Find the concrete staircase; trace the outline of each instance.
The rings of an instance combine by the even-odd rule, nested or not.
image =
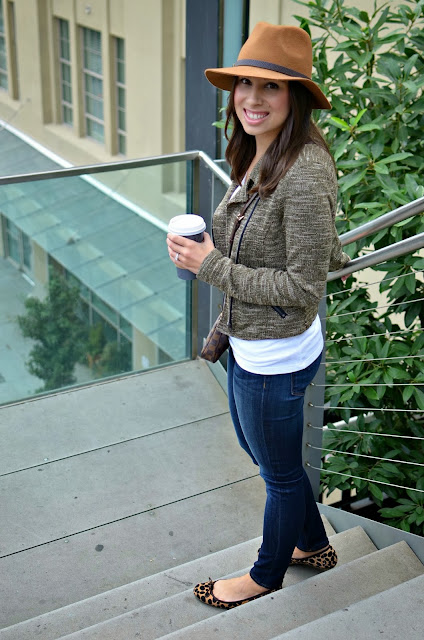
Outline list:
[[[235,442],[226,408],[225,395],[203,361],[190,363],[0,409],[2,439],[10,448],[1,452],[0,497],[3,506],[0,521],[0,640],[122,640],[185,639],[265,640],[299,638],[371,640],[378,638],[418,640],[424,627],[424,566],[404,540],[378,550],[361,526],[336,531],[324,516],[327,533],[340,558],[337,568],[322,574],[305,567],[289,567],[282,590],[230,611],[211,608],[195,600],[191,590],[196,582],[243,573],[253,564],[260,541],[263,494],[262,483]],[[36,480],[40,469],[49,474],[46,480]],[[42,458],[48,448],[49,460]]]
[[[193,640],[222,637],[237,640],[269,640],[273,638],[342,638],[374,639],[385,633],[391,640],[406,637],[412,640],[421,638],[424,620],[424,567],[404,541],[378,551],[360,526],[341,533],[334,533],[330,538],[339,555],[339,564],[335,569],[321,574],[304,567],[289,568],[282,590],[236,609],[224,612],[204,605],[193,597],[192,588],[197,581],[213,576],[236,575],[249,568],[260,542],[258,538],[209,555],[37,617],[0,631],[0,640],[78,640],[176,639]],[[327,521],[327,532],[332,532]]]

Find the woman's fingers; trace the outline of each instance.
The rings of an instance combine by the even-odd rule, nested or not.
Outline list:
[[[197,273],[204,258],[215,248],[209,234],[204,233],[204,241],[199,243],[182,236],[176,236],[172,234],[167,235],[168,252],[171,260],[179,267],[188,269],[194,273]]]

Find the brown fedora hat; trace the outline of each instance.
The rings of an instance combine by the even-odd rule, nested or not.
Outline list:
[[[309,36],[301,27],[272,25],[265,22],[259,22],[255,26],[251,34],[242,47],[237,62],[230,68],[206,69],[205,74],[210,83],[218,88],[229,91],[231,90],[236,76],[256,77],[273,80],[281,80],[296,81],[302,83],[314,96],[313,108],[331,109],[331,105],[317,84],[311,80],[312,68],[312,44]]]

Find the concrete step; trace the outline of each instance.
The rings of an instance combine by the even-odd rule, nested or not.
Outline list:
[[[220,573],[213,557],[209,557],[203,572],[199,572],[198,567],[190,567],[196,571],[190,575],[186,573],[187,580],[183,590],[169,598],[163,594],[163,598],[125,614],[63,637],[67,640],[124,640],[141,637],[145,640],[152,640],[175,630],[183,629],[207,618],[217,616],[221,611],[202,605],[192,595],[192,587],[200,580],[207,579],[210,575],[218,576],[238,575],[246,572],[252,564],[252,555],[250,555],[248,563],[240,564],[235,572],[230,573],[230,562]],[[354,556],[358,557],[364,554],[371,554],[376,549],[361,528],[356,528],[341,534],[337,534],[330,539],[340,554],[341,562]],[[293,585],[315,574],[314,570],[301,567],[291,567],[286,577],[286,585]],[[253,557],[255,557],[257,547],[253,547]],[[191,584],[187,590],[187,583]]]
[[[273,638],[273,640],[326,640],[339,640],[344,637],[348,637],[363,640],[374,640],[378,638],[390,638],[390,640],[400,640],[404,638],[411,640],[422,640],[424,625],[424,574],[402,584],[377,594],[366,599],[307,624]]]
[[[0,640],[32,640],[38,637],[44,640],[54,640],[64,634],[68,634],[116,617],[143,606],[181,592],[192,586],[203,577],[212,574],[224,575],[238,571],[251,563],[261,542],[261,537],[251,540],[167,570],[98,595],[0,630]],[[359,527],[352,531],[349,547],[347,531],[331,538],[342,557],[348,558],[352,555],[370,553],[376,549],[368,538]],[[323,516],[324,525],[328,536],[334,536],[335,532],[328,520]]]
[[[190,626],[158,637],[162,640],[214,640],[221,637],[233,640],[266,640],[321,618],[339,610],[424,574],[424,566],[404,541],[375,552],[312,578],[291,586],[235,609],[216,614],[212,617],[207,613],[208,618]],[[104,638],[109,640],[112,636],[81,635],[76,634],[65,640]],[[129,640],[137,637],[134,632],[124,634],[115,633],[114,640]],[[138,620],[138,631],[144,640],[144,630],[141,616]],[[212,608],[199,602],[199,606],[208,609]],[[189,593],[187,592],[187,601],[181,604],[188,604]],[[164,608],[162,617],[167,618]]]

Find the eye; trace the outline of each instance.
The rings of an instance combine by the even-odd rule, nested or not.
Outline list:
[[[268,82],[265,87],[273,90],[278,89],[280,88],[278,84],[274,82]]]
[[[244,77],[240,77],[238,80],[238,83],[241,84],[250,85],[251,83],[251,82],[248,78]]]

